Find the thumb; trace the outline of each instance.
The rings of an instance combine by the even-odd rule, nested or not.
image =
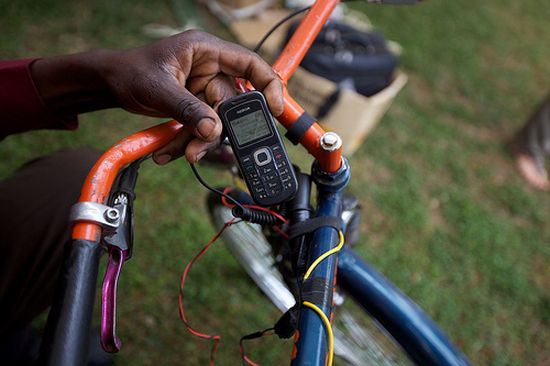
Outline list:
[[[194,135],[203,140],[209,142],[217,140],[221,134],[222,130],[222,124],[217,114],[212,108],[189,92],[187,89],[178,87],[179,88],[163,98],[166,109],[166,113],[179,122],[186,126],[192,131]]]

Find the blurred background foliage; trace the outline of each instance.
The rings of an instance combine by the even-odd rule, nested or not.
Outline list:
[[[416,301],[440,324],[476,365],[547,365],[550,361],[550,196],[527,187],[517,174],[507,143],[550,88],[550,26],[550,6],[546,0],[462,0],[458,1],[428,1],[414,7],[385,7],[354,3],[349,6],[364,11],[387,38],[398,41],[404,48],[401,64],[411,79],[384,119],[351,160],[354,177],[349,189],[362,200],[365,219],[361,230],[365,242],[357,250]],[[160,168],[148,162],[142,170],[137,190],[135,257],[125,267],[120,286],[119,332],[125,343],[122,353],[116,357],[117,364],[207,364],[209,345],[188,335],[178,317],[177,302],[179,274],[192,254],[215,233],[204,206],[205,191],[195,181],[184,161],[179,161]],[[128,48],[152,41],[142,31],[143,24],[156,23],[178,27],[178,18],[169,2],[137,0],[108,1],[0,0],[0,59],[57,55],[97,48]],[[242,335],[271,325],[279,315],[253,285],[221,243],[191,273],[188,283],[190,321],[206,330],[219,331],[224,336],[218,359],[221,365],[239,363],[237,340]],[[110,109],[80,116],[81,128],[76,132],[40,131],[9,137],[0,144],[0,179],[5,177],[23,162],[58,149],[86,145],[104,149],[126,135],[160,121]],[[268,337],[249,346],[252,357],[267,365],[286,364],[291,344]],[[221,184],[230,182],[228,173],[203,166],[202,171],[208,181]],[[212,18],[204,18],[206,30],[231,40],[226,30]]]

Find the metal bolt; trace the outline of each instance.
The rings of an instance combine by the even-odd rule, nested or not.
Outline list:
[[[107,221],[111,223],[113,223],[115,222],[119,219],[120,215],[118,210],[113,208],[109,208],[111,209],[108,209],[104,212],[104,216]]]
[[[321,138],[321,142],[320,140],[321,146],[322,148],[327,151],[334,151],[341,147],[342,143],[341,139],[336,133],[332,132],[326,132]]]
[[[335,145],[337,145],[336,144],[338,140],[337,136],[336,136],[332,134],[325,134],[323,137],[323,143],[327,146],[331,147]]]

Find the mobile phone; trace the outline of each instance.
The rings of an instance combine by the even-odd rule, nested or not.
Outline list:
[[[223,102],[218,109],[225,133],[229,140],[250,193],[255,202],[264,206],[270,206],[282,203],[290,199],[297,193],[297,180],[284,146],[266,102],[263,94],[257,91],[251,91],[239,95]]]

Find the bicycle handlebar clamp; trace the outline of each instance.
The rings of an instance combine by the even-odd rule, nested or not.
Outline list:
[[[109,231],[117,228],[120,224],[120,212],[115,208],[95,202],[91,202],[78,202],[71,207],[69,218],[71,223],[84,222],[93,222],[101,225],[103,229]]]

